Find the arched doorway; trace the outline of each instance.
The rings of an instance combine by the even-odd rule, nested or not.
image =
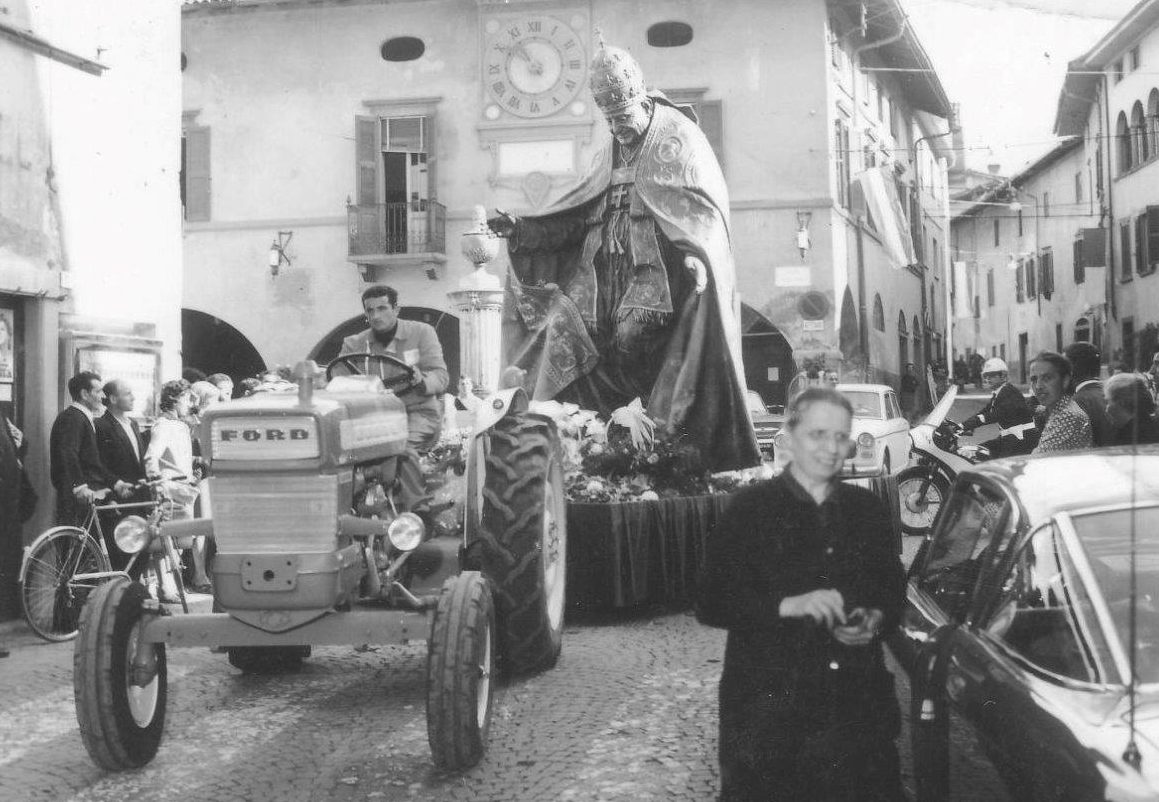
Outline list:
[[[456,392],[460,368],[459,322],[457,317],[448,312],[431,308],[402,306],[398,311],[401,319],[425,322],[434,327],[443,351],[451,383],[449,391]],[[309,358],[314,360],[320,365],[324,365],[336,357],[340,351],[342,342],[345,337],[361,332],[367,328],[366,318],[362,314],[347,320],[329,332],[310,352]]]
[[[792,347],[778,329],[765,317],[747,305],[741,305],[742,357],[747,388],[760,394],[766,406],[783,406],[786,402],[787,389],[796,372],[796,368],[792,353]]]
[[[847,363],[857,364],[865,355],[861,354],[860,334],[857,309],[850,289],[847,285],[842,299],[838,337],[838,344],[844,359]]]
[[[184,369],[194,369],[208,375],[215,373],[224,373],[230,376],[236,386],[241,380],[266,370],[266,364],[255,347],[241,332],[220,318],[193,309],[182,309],[182,360]]]

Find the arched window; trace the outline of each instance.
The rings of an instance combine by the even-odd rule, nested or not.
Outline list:
[[[382,44],[380,52],[383,59],[387,61],[400,62],[415,60],[421,57],[425,51],[425,45],[422,40],[415,37],[403,36],[387,40]]]
[[[677,47],[689,44],[693,37],[693,28],[686,23],[674,21],[667,21],[654,24],[647,29],[646,38],[649,45],[655,47]]]
[[[1147,137],[1145,135],[1145,128],[1143,107],[1141,101],[1136,101],[1132,108],[1130,127],[1131,129],[1132,151],[1133,156],[1132,163],[1137,165],[1146,161],[1149,157]]]
[[[904,312],[899,312],[898,325],[898,333],[899,337],[908,337],[908,328]]]
[[[1147,135],[1150,142],[1149,149],[1151,154],[1159,154],[1159,88],[1154,88],[1149,92],[1146,117],[1146,125]]]
[[[882,332],[885,332],[884,312],[880,294],[875,294],[873,314],[873,324],[875,329]]]
[[[1120,112],[1117,119],[1116,128],[1116,142],[1118,149],[1118,166],[1121,173],[1130,170],[1132,165],[1131,139],[1125,112]]]

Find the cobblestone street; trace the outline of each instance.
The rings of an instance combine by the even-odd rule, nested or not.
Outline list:
[[[725,633],[702,627],[687,613],[659,613],[585,620],[569,624],[563,654],[556,670],[498,688],[490,746],[482,764],[460,776],[435,772],[427,744],[423,694],[425,643],[363,651],[340,647],[317,649],[299,674],[247,678],[228,665],[225,656],[202,649],[170,650],[170,700],[165,738],[155,762],[139,771],[108,775],[91,764],[77,732],[71,682],[72,644],[44,644],[20,627],[5,635],[14,651],[0,666],[0,798],[16,800],[170,800],[176,798],[223,800],[378,800],[483,801],[710,800],[717,793],[716,740],[716,692]],[[956,799],[1003,799],[1002,790],[969,738],[955,734],[955,767]]]

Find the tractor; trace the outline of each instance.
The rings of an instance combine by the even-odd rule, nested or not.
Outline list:
[[[437,521],[400,507],[397,478],[399,460],[408,458],[406,409],[392,388],[406,384],[408,365],[390,356],[365,354],[335,359],[322,376],[312,361],[297,366],[297,391],[263,392],[206,411],[199,436],[208,462],[212,518],[161,522],[156,538],[184,542],[197,534],[213,538],[213,612],[177,614],[149,596],[146,587],[123,576],[101,585],[86,602],[74,654],[75,700],[82,738],[91,758],[104,769],[124,770],[149,764],[160,746],[166,711],[168,647],[208,647],[224,653],[231,664],[245,673],[295,670],[318,645],[400,644],[427,639],[426,708],[429,742],[435,764],[450,771],[477,764],[487,745],[496,670],[512,675],[551,668],[560,655],[566,568],[566,521],[558,434],[551,419],[531,412],[522,389],[501,390],[475,403],[474,418],[457,470],[463,497],[456,499],[457,523],[446,526],[447,509]]]

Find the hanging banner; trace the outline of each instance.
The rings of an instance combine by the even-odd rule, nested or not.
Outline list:
[[[901,269],[917,262],[907,218],[897,191],[897,186],[892,176],[892,167],[874,167],[857,174],[855,183],[861,190],[853,193],[854,211],[866,213],[890,258],[892,268]]]
[[[973,317],[974,312],[973,305],[973,295],[967,263],[963,261],[955,261],[953,265],[954,299],[954,317],[963,318]]]

